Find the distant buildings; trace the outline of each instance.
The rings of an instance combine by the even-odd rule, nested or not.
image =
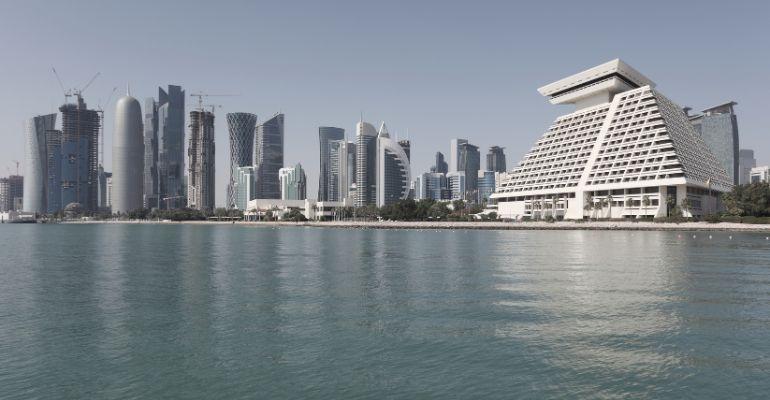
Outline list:
[[[466,142],[458,146],[459,151],[458,160],[458,172],[464,172],[465,180],[465,194],[463,197],[464,200],[472,202],[477,202],[478,194],[478,175],[480,168],[480,153],[477,146],[476,146]]]
[[[725,168],[693,126],[681,108],[657,91],[653,82],[624,62],[616,59],[544,86],[538,89],[553,104],[573,104],[576,111],[559,117],[532,149],[501,183],[491,197],[497,201],[499,215],[505,218],[564,218],[569,219],[598,218],[649,218],[668,215],[674,211],[674,205],[686,216],[701,216],[718,211],[719,194],[731,190],[734,179],[725,173]]]
[[[227,113],[226,116],[229,136],[230,154],[230,175],[227,188],[227,208],[236,208],[237,196],[235,189],[236,182],[238,179],[238,168],[253,165],[254,141],[257,117],[254,113]]]
[[[281,189],[281,200],[302,200],[306,199],[306,175],[301,165],[299,163],[292,167],[281,168],[279,171],[279,178]]]
[[[496,174],[499,174],[499,172],[489,171],[479,171],[478,174],[477,185],[478,193],[476,201],[479,204],[487,204],[488,200],[492,193],[494,193],[496,181]]]
[[[440,201],[441,200],[451,200],[451,193],[449,189],[446,174],[435,172],[427,172],[417,175],[415,183],[415,199],[419,200],[423,200],[427,199]]]
[[[111,212],[125,214],[131,211],[143,208],[144,150],[142,115],[140,103],[128,94],[117,101],[115,115],[115,127],[113,135],[112,170],[112,193]]]
[[[236,167],[236,177],[233,188],[235,195],[235,200],[234,207],[240,210],[247,210],[248,202],[255,198],[255,190],[256,184],[254,175],[256,169],[252,166]]]
[[[339,142],[345,140],[345,132],[343,128],[320,126],[319,131],[320,167],[319,171],[318,198],[319,201],[328,201],[336,199],[339,197],[338,189],[334,189],[335,181],[339,181],[339,177],[334,178],[331,166],[332,148],[332,141],[338,142],[335,146],[338,152]],[[335,171],[338,176],[340,171]]]
[[[24,177],[19,175],[11,175],[11,176],[0,178],[0,212],[15,211],[21,211],[22,206],[19,204],[23,202],[24,190]]]
[[[256,198],[261,199],[280,199],[281,195],[278,172],[283,167],[284,155],[284,114],[277,114],[256,127],[254,159],[256,187]]]
[[[740,180],[739,155],[739,137],[737,121],[737,117],[734,110],[735,102],[730,102],[704,110],[701,115],[690,116],[690,120],[696,131],[709,147],[711,151],[718,159],[735,185],[739,184]]]
[[[215,206],[215,156],[214,113],[200,109],[190,112],[190,135],[188,148],[189,160],[187,204],[190,208],[206,211],[212,211]]]
[[[762,166],[760,167],[755,167],[751,169],[750,174],[750,183],[770,183],[770,166]]]
[[[460,149],[461,145],[469,143],[467,139],[450,139],[450,160],[448,172],[454,172],[463,171],[460,167]]]
[[[98,199],[98,208],[100,212],[111,212],[112,188],[112,173],[104,171],[104,167],[100,165],[98,169],[99,170]]]
[[[756,165],[756,160],[754,157],[754,151],[747,149],[741,149],[739,152],[739,184],[747,184],[751,182],[750,179],[751,171]]]
[[[350,189],[355,180],[355,143],[346,141],[347,140],[332,140],[328,141],[328,157],[326,183],[326,189],[327,201],[341,201],[348,197]]]
[[[376,204],[377,200],[377,139],[377,132],[374,126],[366,122],[358,121],[356,128],[356,199],[355,204],[359,207]]]
[[[448,164],[444,159],[444,155],[440,152],[436,152],[435,157],[435,162],[433,167],[431,167],[431,172],[446,174],[448,171]]]
[[[466,181],[466,177],[465,172],[450,172],[446,174],[447,181],[447,185],[449,189],[451,197],[451,200],[465,200],[467,192]]]
[[[506,172],[506,157],[504,153],[504,148],[497,146],[491,146],[486,157],[486,170],[494,172]]]
[[[377,153],[376,182],[376,206],[381,207],[402,200],[409,199],[411,178],[410,163],[409,155],[410,145],[409,141],[405,141],[397,142],[391,138],[384,121],[378,134],[376,149]]]
[[[93,212],[98,210],[98,146],[100,123],[100,117],[97,111],[89,109],[81,96],[76,95],[77,103],[64,104],[59,109],[62,115],[61,154],[61,204],[63,208],[71,204],[79,204],[82,210],[86,212]]]
[[[157,102],[151,98],[145,99],[144,130],[145,156],[144,161],[144,206],[148,208],[154,207],[176,209],[186,205],[186,191],[184,179],[185,137],[185,91],[179,86],[169,85],[167,89],[158,88],[159,93]]]
[[[23,195],[23,211],[43,214],[47,212],[48,194],[48,136],[53,134],[56,118],[56,113],[34,117],[28,120],[26,126],[26,140],[24,169],[26,184]],[[58,169],[62,167],[58,165],[53,167]],[[56,185],[53,189],[57,189],[61,186]],[[9,208],[3,211],[10,211]]]

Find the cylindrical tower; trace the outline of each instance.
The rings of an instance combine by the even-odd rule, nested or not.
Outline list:
[[[129,94],[117,100],[115,118],[115,129],[113,135],[112,208],[113,213],[126,213],[143,207],[143,180],[144,158],[143,127],[140,103]]]
[[[47,213],[47,196],[46,185],[48,177],[47,170],[46,133],[54,129],[56,114],[48,114],[50,115],[37,116],[28,120],[26,126],[26,143],[24,171],[25,179],[25,183],[23,191],[23,210],[28,212],[41,213]]]
[[[234,208],[236,201],[236,194],[234,189],[237,178],[237,170],[239,167],[252,166],[253,162],[254,139],[257,116],[250,113],[237,112],[226,114],[229,135],[230,155],[230,177],[227,189],[227,208]]]

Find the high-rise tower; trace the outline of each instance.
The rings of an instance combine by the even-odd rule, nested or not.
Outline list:
[[[236,183],[238,179],[238,168],[253,165],[253,155],[255,131],[257,119],[256,114],[238,112],[226,114],[229,135],[230,155],[230,175],[227,190],[227,208],[235,208],[237,201],[237,194],[235,190]]]
[[[401,200],[409,198],[411,178],[409,155],[409,141],[404,141],[398,142],[391,138],[384,122],[383,121],[377,139],[376,144],[377,159],[376,182],[376,203],[378,208]]]
[[[284,114],[277,114],[256,127],[254,160],[255,164],[256,198],[263,199],[281,199],[279,179],[279,171],[283,166],[284,154],[283,150],[284,138]]]
[[[506,172],[506,157],[504,153],[504,148],[497,146],[491,146],[486,156],[486,170],[494,172]]]
[[[159,154],[158,131],[159,120],[158,119],[158,103],[152,98],[145,99],[144,118],[144,158],[143,181],[143,206],[148,209],[156,207],[160,208],[159,193],[159,179],[158,158]]]
[[[56,113],[34,117],[28,120],[26,126],[25,170],[25,181],[23,197],[23,210],[28,212],[41,213],[47,213],[47,195],[48,161],[46,139],[49,132],[54,130],[56,118]]]
[[[477,146],[467,143],[463,143],[459,145],[459,150],[458,171],[465,173],[465,200],[467,201],[476,202],[477,198],[478,182],[478,172],[480,169],[480,153]]]
[[[214,113],[200,109],[190,112],[190,135],[188,149],[189,160],[188,181],[188,197],[187,205],[191,208],[206,211],[213,211],[215,204],[215,154],[214,131]]]
[[[376,171],[377,163],[377,131],[375,127],[367,122],[359,121],[356,127],[356,183],[357,187],[356,194],[356,206],[360,207],[363,206],[376,204],[376,180],[377,175]]]
[[[120,213],[124,214],[143,207],[144,149],[142,114],[139,101],[128,94],[116,101],[115,122],[115,127],[113,135],[113,150],[112,190],[111,205],[112,213]]]
[[[61,197],[62,207],[66,207],[71,204],[79,204],[85,212],[97,211],[98,185],[98,143],[100,123],[100,117],[97,111],[88,109],[86,104],[80,95],[76,95],[77,103],[64,104],[59,109],[62,115],[62,125],[61,148],[62,153],[61,166]]]
[[[720,161],[735,185],[739,184],[740,180],[739,153],[739,136],[737,118],[734,108],[737,103],[733,101],[701,111],[703,113],[699,115],[691,116],[690,120],[696,131],[709,147],[711,151]]]
[[[158,195],[161,207],[168,208],[180,208],[186,203],[184,199],[186,195],[184,185],[185,151],[185,92],[180,86],[168,85],[168,92],[159,87],[158,110],[158,128],[157,132],[158,152],[158,169],[160,189]]]
[[[332,175],[330,161],[332,149],[331,141],[338,141],[345,140],[345,130],[341,128],[321,126],[319,130],[320,167],[319,172],[318,201],[332,201],[339,195],[334,193],[332,187],[334,184],[334,178]]]

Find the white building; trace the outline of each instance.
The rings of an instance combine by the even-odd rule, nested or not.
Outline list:
[[[760,183],[758,182],[770,183],[770,166],[761,166],[759,167],[755,167],[751,169],[750,174],[750,183]]]
[[[451,172],[446,174],[447,181],[447,185],[450,191],[451,200],[464,200],[465,198],[466,187],[465,172]]]
[[[280,220],[284,215],[292,210],[298,210],[309,220],[332,219],[336,216],[341,209],[347,207],[352,207],[354,203],[346,202],[318,202],[312,199],[298,200],[259,199],[249,200],[247,208],[244,212],[244,217],[246,220],[253,221],[264,219],[268,212]]]
[[[557,119],[519,164],[500,184],[492,196],[498,203],[499,215],[504,218],[540,218],[550,216],[569,219],[598,218],[640,218],[667,215],[676,204],[686,216],[708,214],[717,211],[719,193],[731,190],[732,182],[724,168],[697,134],[682,109],[657,91],[653,82],[621,60],[616,59],[539,88],[541,94],[550,98],[551,104],[573,104],[576,110]]]
[[[376,147],[377,155],[376,182],[376,205],[379,207],[394,203],[400,200],[406,200],[409,196],[410,192],[411,178],[410,162],[409,157],[402,144],[391,138],[384,122],[383,121],[378,135]]]

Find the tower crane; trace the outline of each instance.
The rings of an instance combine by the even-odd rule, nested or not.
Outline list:
[[[70,97],[74,96],[81,99],[83,93],[102,73],[98,72],[85,84],[80,89],[76,88],[66,89],[62,82],[59,75],[53,66],[52,68],[53,74],[54,74],[63,92],[65,99],[65,103],[68,103]]]
[[[100,131],[99,145],[98,164],[104,167],[104,109],[100,100],[97,106],[97,113],[99,113],[101,122]],[[104,105],[104,106],[108,106],[113,96],[117,89],[117,87],[113,87],[113,88]]]
[[[18,177],[19,173],[19,168],[20,162],[17,160],[12,160],[16,165],[16,174]]]
[[[198,109],[202,110],[204,109],[203,98],[206,97],[231,97],[240,96],[240,94],[212,94],[201,92],[197,92],[199,93],[193,93],[189,95],[192,97],[198,97]]]

